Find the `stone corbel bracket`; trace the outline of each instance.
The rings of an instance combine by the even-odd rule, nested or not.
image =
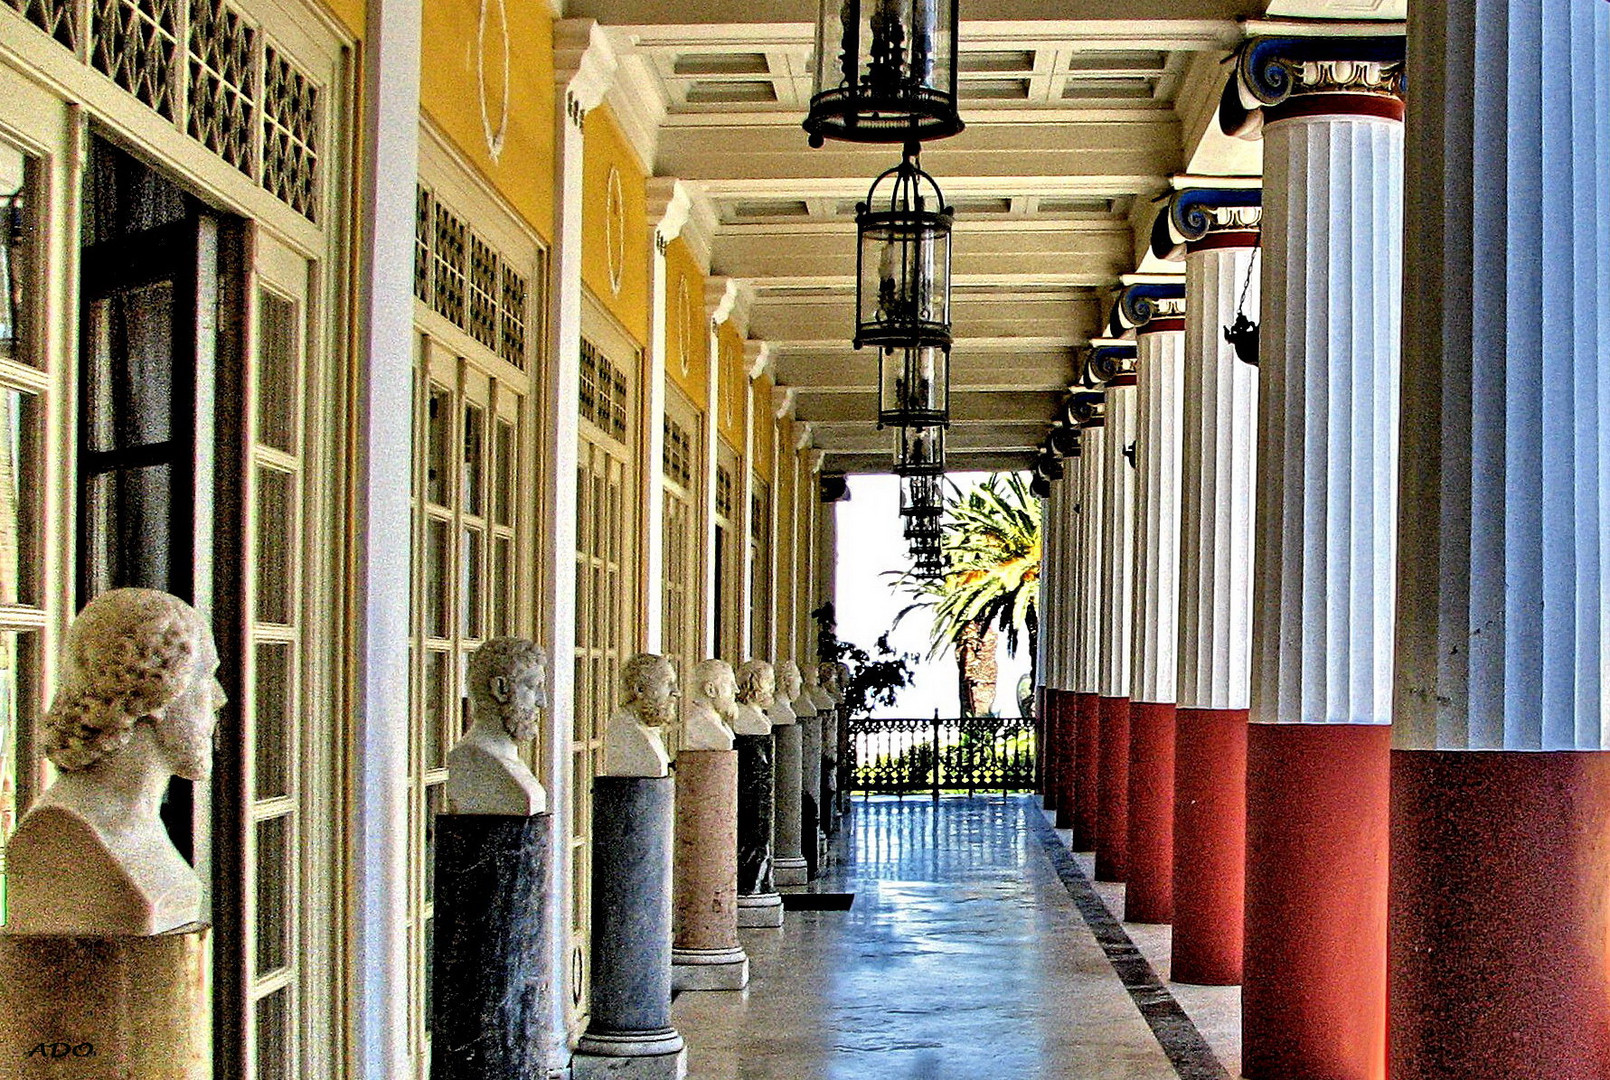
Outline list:
[[[771,403],[773,416],[775,420],[781,421],[791,416],[794,410],[797,396],[797,388],[790,386],[774,386],[771,391],[772,397]]]
[[[1257,37],[1246,40],[1233,57],[1234,71],[1221,96],[1218,121],[1224,134],[1245,139],[1260,139],[1263,123],[1284,117],[1320,113],[1357,113],[1403,119],[1405,37],[1393,36],[1289,37]],[[1346,98],[1345,107],[1340,107],[1337,98]]]
[[[747,339],[744,343],[745,362],[747,376],[751,381],[758,380],[773,370],[775,359],[775,355],[769,342]]]
[[[1153,222],[1150,247],[1154,256],[1165,261],[1182,261],[1193,245],[1208,243],[1209,236],[1232,233],[1257,233],[1261,224],[1261,188],[1237,188],[1233,189],[1188,189],[1174,192]]]
[[[1108,324],[1110,338],[1119,338],[1132,331],[1142,331],[1146,329],[1184,329],[1185,303],[1185,287],[1183,281],[1167,283],[1150,283],[1129,285],[1118,293],[1111,308]],[[1105,346],[1103,342],[1092,341],[1092,357]],[[1133,342],[1124,342],[1132,353],[1135,347]],[[1101,381],[1111,382],[1110,377]],[[1129,373],[1133,375],[1133,363]]]

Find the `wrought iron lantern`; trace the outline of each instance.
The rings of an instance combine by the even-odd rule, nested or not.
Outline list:
[[[862,143],[895,143],[910,140],[925,141],[954,135],[965,127],[957,112],[957,33],[959,0],[821,0],[815,50],[814,90],[804,125],[811,147],[821,147],[827,138]]]
[[[927,475],[939,475],[945,472],[945,427],[937,425],[927,426],[902,426],[897,429],[894,458],[894,471],[901,476]]]
[[[855,347],[878,346],[884,350],[883,364],[897,351],[928,346],[945,353],[950,346],[951,234],[953,215],[934,179],[920,168],[917,157],[920,146],[908,143],[901,163],[879,175],[869,189],[867,200],[857,206],[858,254]]]
[[[879,427],[913,425],[919,426],[948,424],[949,360],[947,351],[932,345],[880,351]]]
[[[943,515],[944,503],[941,475],[935,474],[918,474],[900,477],[900,515],[907,518],[923,517],[937,520]]]

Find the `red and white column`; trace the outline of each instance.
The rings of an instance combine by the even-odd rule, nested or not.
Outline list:
[[[1173,909],[1173,795],[1175,748],[1179,579],[1180,442],[1185,327],[1183,282],[1160,286],[1138,286],[1121,295],[1119,310],[1136,331],[1136,420],[1133,460],[1135,470],[1133,592],[1128,770],[1128,829],[1125,919],[1132,922],[1168,923]]]
[[[1610,666],[1610,579],[1610,156],[1610,6],[1599,0],[1549,0],[1496,7],[1415,0],[1410,6],[1407,198],[1416,237],[1406,251],[1402,474],[1394,743],[1391,754],[1390,1075],[1396,1080],[1472,1076],[1596,1080],[1610,1075],[1610,703],[1605,692]]]
[[[1099,586],[1095,600],[1099,614],[1097,691],[1099,732],[1095,877],[1103,881],[1123,881],[1127,879],[1130,653],[1133,583],[1135,470],[1129,456],[1136,429],[1137,393],[1134,369],[1135,346],[1128,342],[1092,342],[1092,369],[1110,361],[1106,379],[1105,423],[1102,438],[1100,538],[1096,553],[1099,559]]]
[[[1175,195],[1163,213],[1186,231],[1174,235],[1170,253],[1186,261],[1186,300],[1181,427],[1180,565],[1173,822],[1173,922],[1170,975],[1175,981],[1208,985],[1238,985],[1242,972],[1247,714],[1250,690],[1252,524],[1256,471],[1257,367],[1238,359],[1222,333],[1240,312],[1255,322],[1259,316],[1257,192],[1188,191]]]
[[[1256,39],[1244,47],[1239,71],[1261,90],[1264,71],[1278,72],[1291,96],[1264,108],[1263,269],[1251,727],[1248,738],[1242,1072],[1252,1080],[1380,1080],[1385,1070],[1387,824],[1397,503],[1398,384],[1403,210],[1402,38],[1285,41],[1265,51]]]
[[[1076,595],[1079,612],[1075,643],[1074,668],[1075,744],[1073,766],[1072,846],[1077,851],[1095,851],[1098,837],[1100,760],[1101,621],[1104,592],[1100,553],[1101,548],[1107,437],[1103,405],[1097,404],[1082,424],[1082,452],[1079,461],[1075,559]]]

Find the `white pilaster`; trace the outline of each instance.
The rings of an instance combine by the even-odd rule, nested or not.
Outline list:
[[[1258,368],[1237,359],[1222,330],[1232,323],[1245,290],[1245,313],[1256,321],[1259,311],[1258,249],[1251,247],[1221,247],[1191,251],[1186,258],[1186,327],[1181,422],[1180,590],[1178,652],[1178,703],[1181,708],[1233,710],[1249,708],[1252,605],[1252,527],[1256,474]]]
[[[1180,563],[1180,466],[1185,332],[1171,318],[1164,328],[1142,327],[1137,337],[1135,541],[1131,697],[1136,702],[1170,704],[1176,701]]]
[[[359,249],[360,384],[357,388],[362,479],[356,506],[359,554],[353,586],[361,670],[351,713],[350,825],[351,975],[347,990],[350,1075],[358,1080],[391,1080],[408,1070],[410,1035],[406,1007],[408,898],[408,694],[412,439],[413,284],[411,274],[418,150],[421,11],[419,0],[380,0],[367,8],[365,52],[364,172]]]
[[[1128,697],[1130,689],[1135,524],[1134,513],[1136,470],[1127,454],[1136,434],[1137,390],[1130,375],[1109,384],[1106,394],[1106,421],[1101,441],[1102,475],[1099,558],[1099,586],[1097,593],[1099,648],[1097,692],[1104,697]]]
[[[1254,598],[1252,719],[1273,722],[1389,724],[1396,535],[1398,390],[1402,231],[1403,124],[1390,118],[1333,114],[1280,119],[1264,127],[1263,247],[1264,251]]]
[[[1410,26],[1407,195],[1415,230],[1405,256],[1405,305],[1401,551],[1394,740],[1398,749],[1597,750],[1607,747],[1610,597],[1604,566],[1610,540],[1610,108],[1610,4],[1557,0],[1487,10],[1428,0]]]

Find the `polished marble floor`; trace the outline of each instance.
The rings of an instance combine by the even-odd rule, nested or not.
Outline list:
[[[812,890],[854,892],[850,911],[789,911],[784,929],[742,932],[751,960],[751,984],[742,992],[681,994],[673,1006],[673,1020],[688,1042],[690,1080],[954,1080],[1004,1077],[1047,1080],[1159,1080],[1238,1073],[1237,990],[1166,986],[1208,1046],[1208,1071],[1174,1067],[1054,868],[1045,844],[1050,834],[1037,804],[1021,796],[858,801],[833,863]],[[1122,930],[1165,980],[1169,930],[1124,924]],[[1122,911],[1122,887],[1101,885],[1096,892],[1114,913]]]

